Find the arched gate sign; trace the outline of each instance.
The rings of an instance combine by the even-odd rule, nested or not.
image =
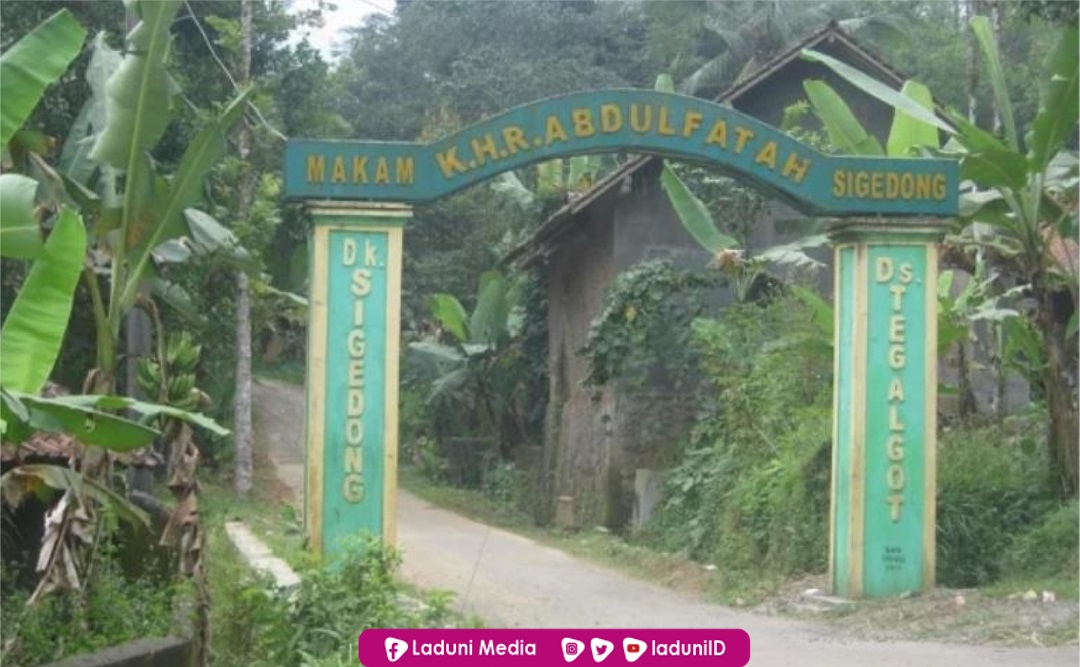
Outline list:
[[[653,154],[717,166],[811,215],[836,218],[831,233],[835,246],[835,378],[830,571],[835,592],[848,596],[887,596],[931,587],[934,582],[937,248],[943,230],[933,219],[955,216],[958,204],[958,164],[952,160],[872,158],[826,155],[749,116],[701,99],[645,90],[601,90],[554,97],[510,110],[431,144],[396,142],[289,140],[286,152],[286,195],[307,201],[314,217],[310,298],[305,517],[310,540],[317,552],[337,552],[344,537],[366,531],[394,542],[396,478],[398,373],[402,232],[412,204],[432,201],[509,170],[557,157],[616,152]]]

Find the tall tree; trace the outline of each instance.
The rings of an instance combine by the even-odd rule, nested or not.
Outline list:
[[[253,465],[251,399],[252,381],[251,373],[252,355],[251,298],[248,274],[242,269],[237,271],[236,322],[236,351],[235,436],[235,489],[238,496],[245,496],[251,491],[253,484]],[[237,130],[238,151],[241,162],[240,179],[236,215],[239,220],[245,220],[250,212],[255,183],[255,174],[249,162],[252,146],[252,129],[245,118],[239,124]],[[240,30],[241,34],[238,80],[241,87],[245,88],[250,84],[252,44],[252,0],[241,0]]]

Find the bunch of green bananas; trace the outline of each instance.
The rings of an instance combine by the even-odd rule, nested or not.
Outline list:
[[[196,410],[205,402],[206,397],[195,385],[196,380],[195,371],[201,352],[201,346],[195,344],[188,333],[184,332],[178,335],[170,335],[165,349],[166,372],[166,403],[171,406],[188,411]],[[162,383],[162,376],[159,361],[155,358],[141,358],[137,365],[137,382],[145,395],[159,399]]]

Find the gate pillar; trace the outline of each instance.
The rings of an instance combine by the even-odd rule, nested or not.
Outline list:
[[[833,593],[850,598],[878,598],[931,589],[935,579],[935,466],[937,411],[937,245],[944,236],[944,226],[934,221],[907,222],[896,219],[843,221],[829,229],[835,249],[834,406],[829,571]]]
[[[395,543],[398,424],[398,382],[403,224],[411,217],[411,208],[403,205],[338,202],[307,202],[313,221],[310,265],[305,462],[305,528],[312,549],[319,555],[340,553],[347,538],[370,534],[389,544]]]

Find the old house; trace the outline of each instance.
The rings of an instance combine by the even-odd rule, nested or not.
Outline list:
[[[509,258],[519,266],[546,270],[548,289],[548,344],[549,395],[539,476],[543,516],[568,525],[603,525],[619,530],[648,513],[648,498],[657,496],[655,477],[646,472],[662,468],[665,429],[641,428],[634,406],[646,401],[673,426],[692,417],[693,403],[687,396],[657,386],[644,393],[607,388],[600,392],[582,385],[588,371],[579,351],[585,346],[593,319],[603,310],[605,291],[618,274],[645,260],[663,258],[683,267],[703,267],[710,259],[679,223],[659,182],[662,160],[651,156],[636,156],[547,219],[525,242],[512,251]],[[830,55],[899,88],[904,78],[878,60],[832,23],[781,54],[722,94],[718,101],[774,126],[780,125],[785,108],[805,99],[803,80],[823,79],[842,95],[862,124],[885,144],[893,109],[851,86],[823,66],[800,58],[803,49],[813,49]],[[750,252],[796,239],[805,233],[797,212],[779,201],[766,200],[746,240]],[[831,291],[831,272],[824,271],[821,288]],[[831,253],[825,248],[821,258],[827,260]]]

